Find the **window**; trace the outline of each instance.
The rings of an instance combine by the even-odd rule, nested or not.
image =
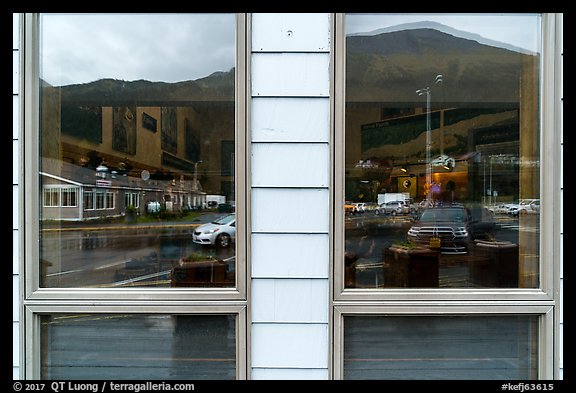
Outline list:
[[[76,207],[77,205],[77,196],[78,188],[76,187],[73,187],[69,188],[63,188],[62,191],[62,206],[69,207]]]
[[[350,316],[344,318],[344,379],[446,379],[450,380],[459,379],[473,380],[484,379],[530,380],[537,376],[538,362],[537,355],[538,317],[532,316],[507,315],[503,316],[396,316],[392,317],[372,316]]]
[[[126,207],[131,206],[138,208],[140,207],[139,201],[140,197],[140,194],[136,192],[126,192],[125,195],[125,203]]]
[[[78,187],[70,187],[52,186],[47,185],[44,186],[43,201],[44,199],[43,207],[77,207],[77,199]]]
[[[41,334],[45,341],[45,350],[41,353],[42,373],[41,378],[53,380],[66,379],[78,380],[102,379],[115,380],[119,379],[150,380],[152,375],[157,379],[169,380],[212,379],[236,379],[236,324],[234,315],[122,314],[50,314],[40,317]]]
[[[38,218],[26,231],[26,323],[31,339],[26,341],[27,379],[94,379],[107,375],[113,379],[242,379],[246,377],[246,249],[245,172],[245,134],[246,16],[240,14],[25,14],[26,136],[26,189],[32,192],[25,208]],[[226,203],[227,212],[206,205],[210,198]],[[218,220],[232,214],[233,226]],[[78,363],[77,352],[91,352]]]
[[[45,188],[44,191],[44,206],[47,207],[59,207],[60,205],[60,194],[59,189],[55,188]]]
[[[73,15],[47,14],[40,17],[40,62],[39,79],[41,122],[40,164],[42,171],[41,184],[58,181],[79,183],[84,192],[84,214],[76,213],[76,227],[68,228],[68,236],[84,236],[87,231],[114,249],[91,249],[89,265],[82,250],[65,256],[58,252],[59,236],[54,227],[65,220],[70,220],[69,213],[40,212],[40,260],[48,265],[41,270],[41,286],[78,287],[99,285],[103,287],[170,287],[175,267],[186,263],[187,258],[204,259],[208,268],[223,269],[230,287],[236,287],[236,260],[235,233],[219,234],[206,245],[196,239],[194,233],[226,213],[203,208],[208,195],[222,196],[228,205],[235,207],[235,150],[237,143],[235,15],[184,15],[180,14],[148,15],[113,14],[107,15]],[[45,206],[75,206],[76,192],[61,185],[45,192]],[[191,45],[186,37],[202,37],[201,44],[218,48],[218,56],[194,56],[197,52],[214,53]],[[118,229],[129,219],[131,224],[145,221],[148,229],[138,231]],[[110,48],[107,39],[92,33],[104,28],[119,45]],[[158,24],[165,27],[162,39],[145,27]],[[189,286],[210,287],[210,282],[188,280]],[[171,36],[172,27],[178,25],[185,29],[178,37]],[[88,222],[103,223],[93,230],[83,226]],[[73,61],[79,57],[91,65],[81,66]],[[167,44],[174,57],[164,57]],[[125,204],[117,203],[116,198],[124,194]],[[50,232],[44,231],[46,220],[50,221]],[[179,222],[179,229],[170,229],[172,222]],[[119,256],[116,261],[110,261],[110,252]],[[97,280],[90,271],[94,269],[100,271]],[[131,59],[119,64],[111,59]],[[137,51],[136,47],[148,47],[146,52]],[[197,265],[185,264],[188,269],[196,269]],[[162,63],[152,60],[162,56]],[[125,240],[108,242],[108,238]]]
[[[91,191],[85,191],[84,194],[84,209],[87,210],[92,210],[95,208],[94,197],[94,193]]]
[[[543,233],[551,228],[553,213],[550,190],[544,186],[554,166],[541,158],[544,150],[559,140],[553,120],[558,114],[543,104],[556,98],[554,79],[549,77],[559,56],[554,44],[555,15],[546,14],[336,14],[335,76],[334,287],[335,377],[347,379],[435,379],[450,374],[452,379],[527,379],[550,378],[553,360],[554,262],[551,244]]]
[[[346,65],[344,134],[345,140],[344,196],[346,201],[365,203],[369,208],[345,216],[345,283],[348,288],[387,288],[391,287],[434,288],[539,288],[539,249],[540,209],[523,208],[522,200],[540,200],[540,113],[539,109],[541,61],[540,15],[346,15],[345,61]],[[482,26],[481,34],[491,34],[492,40],[477,38],[475,26]],[[427,268],[420,265],[415,255],[425,255]],[[518,41],[513,41],[508,29],[518,32]],[[405,208],[394,207],[391,203],[403,203]],[[409,267],[402,273],[398,264]],[[470,23],[467,27],[461,23],[464,18]],[[428,280],[416,277],[421,272]]]
[[[374,305],[359,306],[339,305],[335,306],[335,328],[343,342],[335,347],[335,378],[340,379],[416,380],[524,380],[547,379],[552,351],[552,306],[532,306],[524,307],[500,305],[462,306],[416,305],[409,307]]]

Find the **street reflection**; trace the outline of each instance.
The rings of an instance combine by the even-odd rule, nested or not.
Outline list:
[[[499,240],[490,242],[487,249],[486,241],[470,242],[470,248],[466,253],[458,254],[445,253],[425,247],[426,254],[420,250],[419,256],[424,257],[426,263],[419,266],[416,261],[412,266],[412,272],[407,272],[411,264],[404,258],[402,262],[404,272],[398,272],[398,260],[402,258],[391,253],[397,245],[407,244],[407,233],[413,225],[419,214],[383,217],[372,213],[345,218],[346,243],[345,247],[345,287],[362,288],[424,287],[465,288],[518,287],[518,244],[519,232],[528,233],[537,237],[539,233],[539,217],[535,215],[524,216],[520,227],[520,218],[506,215],[497,215],[494,219],[494,226],[491,235]],[[398,274],[403,274],[403,278],[398,278]],[[492,255],[490,251],[497,251]]]
[[[344,192],[345,242],[344,248],[345,286],[351,288],[443,287],[532,288],[538,286],[539,224],[539,116],[538,109],[539,69],[537,32],[538,16],[530,15],[515,19],[510,28],[528,33],[524,48],[508,45],[508,36],[503,34],[500,43],[447,25],[466,16],[450,18],[442,14],[424,15],[347,14],[346,18],[345,145],[345,188]],[[471,19],[486,26],[499,26],[507,17],[500,15],[475,15]]]
[[[43,231],[43,252],[42,269],[44,285],[48,287],[120,287],[143,286],[170,287],[174,268],[180,265],[180,260],[192,254],[205,257],[208,262],[223,265],[228,278],[224,284],[213,283],[217,286],[235,286],[235,247],[223,248],[198,245],[193,242],[193,231],[201,224],[197,223],[179,223],[172,226],[167,222],[156,225],[127,226],[123,224],[114,225],[88,226],[77,228],[68,227],[65,231],[59,229]],[[217,213],[206,213],[198,220],[212,220],[221,215]],[[196,283],[188,282],[187,286],[210,286],[210,282],[204,280]],[[66,247],[57,248],[60,243]]]
[[[217,244],[197,245],[193,243],[194,229],[235,210],[235,111],[236,39],[234,14],[41,14],[40,131],[40,287],[94,287],[117,288],[151,286],[161,287],[180,286],[235,286],[235,246],[232,238]],[[184,265],[197,279],[174,285],[174,276]],[[225,279],[213,281],[205,271],[216,267]],[[186,40],[178,40],[170,31],[177,25]],[[62,25],[76,34],[62,37]],[[182,259],[195,255],[196,261],[183,265]],[[86,51],[86,41],[99,52]],[[107,36],[100,35],[104,25]],[[77,65],[79,56],[84,62]]]

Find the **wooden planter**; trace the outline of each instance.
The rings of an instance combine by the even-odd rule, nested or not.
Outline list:
[[[188,262],[180,258],[178,265],[172,268],[171,275],[171,287],[229,287],[234,286],[235,279],[233,274],[229,274],[227,267],[227,263],[221,260],[217,260],[209,259],[205,260]]]
[[[439,251],[421,247],[413,248],[394,245],[384,250],[384,281],[385,287],[425,288],[434,287],[439,287]]]
[[[470,263],[469,276],[471,283],[485,287],[494,288],[518,288],[518,275],[519,271],[518,264],[519,256],[517,244],[507,241],[489,241],[477,240],[472,248]]]

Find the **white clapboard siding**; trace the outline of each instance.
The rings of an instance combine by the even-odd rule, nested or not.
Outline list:
[[[252,98],[251,136],[253,142],[329,142],[330,102],[328,97],[317,97],[309,98],[301,97],[295,98],[256,97]]]
[[[252,232],[301,233],[328,233],[329,227],[329,189],[307,189],[303,188],[291,189],[261,188],[253,188],[252,193]]]
[[[284,234],[254,233],[251,240],[252,258],[252,278],[328,278],[329,271],[327,261],[329,257],[329,234]]]
[[[325,143],[303,144],[273,143],[254,143],[252,147],[252,185],[256,187],[329,187],[329,145]]]
[[[20,115],[19,95],[20,91],[20,79],[21,75],[19,71],[20,63],[20,14],[13,12],[13,198],[12,202],[13,220],[13,284],[12,288],[13,306],[13,359],[12,363],[13,373],[13,379],[21,379],[20,370],[20,317],[19,313],[20,307],[19,285],[20,281],[19,270],[19,232],[18,232],[20,212],[18,200],[19,188],[20,164],[20,143],[19,139]]]
[[[252,323],[252,347],[251,358],[253,367],[262,368],[328,368],[327,350],[328,346],[328,324],[300,324],[294,323],[288,324]]]
[[[329,96],[329,75],[330,57],[328,53],[252,53],[252,96],[312,96],[316,97]]]
[[[13,94],[18,94],[19,92],[19,51],[17,50],[13,50]]]
[[[322,279],[261,279],[253,281],[252,290],[253,297],[252,308],[252,322],[281,322],[328,323],[328,314],[326,305],[328,301],[328,280]]]
[[[269,368],[263,369],[257,368],[253,368],[252,373],[252,379],[255,380],[328,380],[328,369],[310,369],[294,368],[290,369],[282,368]]]
[[[330,49],[330,15],[326,13],[304,13],[296,14],[274,13],[263,13],[261,14],[253,14],[252,19],[252,51],[256,52],[261,51],[280,51],[284,52],[297,51],[311,52],[316,51],[324,51],[328,52]]]
[[[252,29],[250,130],[251,134],[251,300],[251,379],[328,379],[329,254],[330,166],[330,14],[320,14],[252,14]]]

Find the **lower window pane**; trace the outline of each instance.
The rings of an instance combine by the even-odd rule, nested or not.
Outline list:
[[[164,380],[215,379],[236,379],[236,332],[234,315],[139,315],[113,314],[65,315],[59,314],[41,316],[42,349],[41,354],[41,378],[58,380],[67,379],[102,379],[143,380],[160,379]]]
[[[506,316],[402,316],[395,317],[371,316],[347,316],[344,320],[344,379],[410,379],[415,380],[440,379],[536,379],[538,375],[537,347],[538,329],[538,315],[510,315]]]

